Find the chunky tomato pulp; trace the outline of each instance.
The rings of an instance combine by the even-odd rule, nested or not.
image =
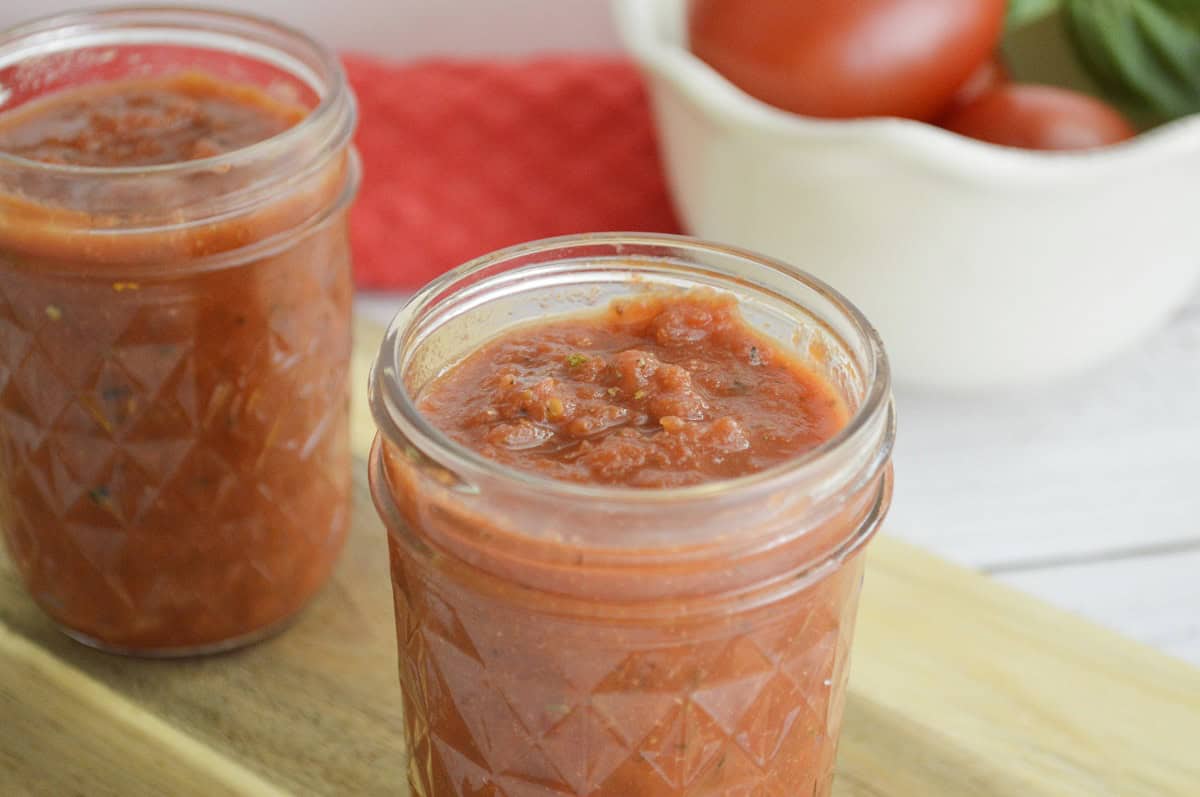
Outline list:
[[[202,73],[185,73],[167,78],[105,83],[35,102],[0,119],[0,151],[45,163],[106,167],[150,166],[176,163],[224,154],[263,141],[295,125],[306,113],[304,108],[279,102],[254,87],[223,83]]]
[[[649,487],[679,486],[755,473],[806,452],[832,437],[846,423],[846,408],[832,386],[748,326],[740,317],[735,298],[727,295],[692,294],[667,299],[659,296],[615,302],[602,317],[565,320],[513,332],[477,351],[422,393],[420,409],[435,425],[466,446],[503,463],[556,478],[578,482]]]
[[[668,506],[653,520],[679,540],[673,547],[601,551],[575,542],[579,528],[595,526],[615,540],[630,529],[605,517],[623,500],[618,490],[605,507],[547,503],[554,510],[529,509],[535,491],[516,499],[486,494],[470,506],[474,491],[421,475],[420,457],[384,443],[373,485],[381,508],[397,507],[390,539],[405,716],[412,759],[408,775],[416,794],[589,795],[593,797],[682,797],[686,795],[827,795],[830,790],[862,563],[857,555],[812,577],[810,567],[858,530],[881,481],[813,520],[801,495],[763,495],[750,506],[714,504],[714,515],[697,516],[682,503]],[[625,487],[630,497],[660,488],[715,483],[779,466],[831,440],[849,422],[845,399],[824,377],[744,322],[734,297],[708,290],[679,293],[652,292],[615,303],[605,312],[520,327],[481,347],[418,391],[418,408],[442,433],[503,466],[577,484]],[[688,533],[711,534],[715,526],[718,540],[693,543],[724,548],[725,555],[689,547]],[[770,539],[739,547],[739,537],[751,540],[767,527]]]
[[[167,228],[141,222],[159,215],[159,202],[179,191],[229,195],[249,179],[241,169],[225,167],[175,178],[159,169],[131,186],[100,187],[105,209],[89,210],[90,195],[76,181],[31,177],[32,196],[20,187],[0,190],[0,523],[10,552],[34,599],[69,632],[109,648],[164,653],[219,646],[272,628],[297,611],[327,577],[347,527],[349,476],[347,388],[351,286],[344,222],[340,214],[293,236],[321,208],[332,207],[347,183],[345,155],[334,158],[308,185],[212,222]],[[194,73],[159,79],[102,83],[33,101],[0,117],[0,150],[44,163],[94,167],[158,167],[239,150],[292,127],[308,113],[254,89]],[[276,243],[269,251],[240,259],[239,252],[269,238]],[[197,267],[222,254],[233,259],[222,265]]]

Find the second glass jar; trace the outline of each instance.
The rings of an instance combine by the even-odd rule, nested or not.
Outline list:
[[[886,357],[872,328],[848,302],[811,277],[747,253],[680,237],[601,235],[540,242],[487,256],[433,283],[408,304],[388,331],[371,379],[372,408],[380,430],[370,463],[373,497],[388,527],[411,788],[426,797],[494,786],[510,797],[557,793],[614,797],[678,797],[705,794],[826,795],[830,792],[865,545],[889,508],[894,427]],[[759,474],[691,487],[645,490],[564,483],[504,468],[455,444],[421,417],[414,398],[444,368],[515,323],[597,307],[632,293],[707,287],[735,294],[748,323],[794,350],[839,391],[854,415],[841,434],[813,452]]]
[[[62,91],[99,92],[107,81],[153,80],[198,74],[235,94],[249,90],[304,110],[300,122],[267,140],[218,155],[151,166],[93,166],[34,160],[0,152],[0,526],[14,563],[34,600],[72,637],[110,651],[143,655],[187,655],[226,649],[261,638],[291,618],[327,579],[348,528],[351,464],[348,445],[348,383],[352,289],[346,215],[358,185],[358,164],[350,146],[356,105],[334,56],[302,34],[268,21],[221,12],[165,9],[115,9],[67,14],[0,34],[0,85],[5,86],[6,112]]]

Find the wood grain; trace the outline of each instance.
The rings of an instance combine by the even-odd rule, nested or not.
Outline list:
[[[6,721],[0,730],[0,760],[9,782],[5,794],[23,790],[35,794],[159,794],[184,779],[214,795],[284,794],[262,777],[164,721],[144,707],[86,675],[29,640],[0,627],[0,659],[5,665],[0,692]],[[138,774],[138,782],[98,780],[93,776],[117,764]],[[56,761],[69,761],[71,765],[63,768],[47,765]],[[36,703],[37,711],[23,710],[27,703]]]
[[[291,630],[268,642],[226,656],[177,662],[127,660],[90,651],[62,637],[27,599],[7,560],[0,559],[0,795],[403,795],[404,758],[384,536],[360,474],[353,532],[334,579]],[[1200,671],[1072,617],[885,536],[872,544],[835,793],[839,797],[1131,795],[1192,797],[1200,778],[1195,742],[1200,736]],[[377,331],[363,327],[355,363],[355,387],[363,386]],[[361,395],[356,401],[353,438],[361,460],[372,429]]]

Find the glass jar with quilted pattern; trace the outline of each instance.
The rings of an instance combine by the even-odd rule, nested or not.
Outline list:
[[[358,186],[359,168],[349,142],[356,118],[353,99],[336,58],[306,36],[268,21],[210,10],[114,9],[62,15],[0,33],[0,523],[7,550],[32,597],[59,626],[76,639],[111,651],[145,655],[186,655],[233,648],[281,628],[327,580],[348,528],[351,463],[348,444],[351,279],[346,214]]]
[[[371,376],[371,404],[379,430],[370,463],[372,493],[389,533],[410,788],[418,795],[673,797],[705,795],[792,797],[829,794],[848,674],[850,645],[864,564],[863,549],[889,508],[894,421],[886,359],[876,334],[860,313],[832,289],[793,268],[727,247],[671,236],[605,234],[537,242],[486,256],[434,282],[414,297],[390,326]],[[567,482],[505,467],[457,444],[420,414],[420,391],[448,367],[513,325],[592,308],[650,290],[700,287],[734,294],[746,321],[827,378],[851,409],[851,420],[834,438],[809,453],[749,476],[682,487],[643,489]]]

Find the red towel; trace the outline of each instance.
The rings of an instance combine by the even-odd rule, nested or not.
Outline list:
[[[368,288],[413,289],[439,274],[478,255],[510,244],[559,234],[613,230],[676,232],[678,227],[662,175],[643,84],[634,67],[624,60],[602,57],[558,57],[518,62],[428,61],[399,65],[354,56],[344,59],[360,105],[360,125],[356,141],[364,162],[364,182],[351,222],[358,284]]]

